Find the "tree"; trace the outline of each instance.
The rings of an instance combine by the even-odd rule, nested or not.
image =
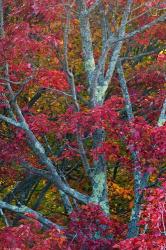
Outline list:
[[[151,185],[151,176],[156,178],[155,184],[158,184],[158,178],[165,173],[164,163],[166,150],[165,139],[165,114],[166,104],[163,84],[165,79],[164,70],[165,53],[164,42],[164,22],[166,18],[164,11],[165,6],[164,1],[79,1],[22,1],[0,0],[1,28],[1,50],[0,54],[1,70],[0,88],[1,92],[1,109],[0,120],[2,125],[0,138],[1,156],[4,175],[14,176],[13,180],[15,184],[14,189],[6,195],[0,202],[0,208],[19,213],[33,213],[42,224],[49,226],[54,224],[35,211],[40,204],[46,192],[54,185],[59,192],[65,209],[68,214],[79,204],[98,204],[109,217],[110,209],[107,182],[110,174],[109,169],[113,170],[113,180],[118,170],[124,168],[127,174],[133,172],[134,200],[127,236],[129,238],[138,236],[140,231],[138,225],[142,203],[144,199],[144,189]],[[31,197],[42,178],[48,180],[39,195],[36,203],[29,207]],[[80,188],[77,182],[78,175],[82,175],[89,187],[89,191],[85,193],[85,187]],[[80,73],[76,67],[77,61],[80,66]],[[72,188],[72,178],[76,179]],[[11,205],[12,200],[16,203]],[[77,46],[79,40],[81,44]]]

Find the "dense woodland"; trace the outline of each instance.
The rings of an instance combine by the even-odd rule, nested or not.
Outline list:
[[[0,0],[0,250],[101,250],[113,249],[128,250],[166,250],[166,52],[166,11],[166,3],[162,0],[35,0]]]

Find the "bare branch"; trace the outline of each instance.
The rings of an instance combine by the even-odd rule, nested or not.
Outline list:
[[[92,174],[91,168],[85,151],[84,145],[82,140],[81,135],[80,136],[78,132],[77,134],[77,140],[79,148],[79,152],[81,157],[81,159],[83,163],[83,165],[85,169],[87,176],[89,176],[90,180],[92,176]]]
[[[65,69],[64,69],[66,72],[69,84],[70,84],[72,96],[74,101],[75,107],[77,112],[81,111],[80,110],[79,102],[78,102],[76,90],[75,86],[75,82],[73,73],[70,71],[68,63],[68,42],[70,27],[70,10],[67,10],[66,23],[64,33],[64,63]],[[86,154],[83,142],[80,134],[78,129],[76,133],[77,143],[78,143],[79,151],[84,168],[86,172],[87,176],[91,178],[91,171],[90,167]]]
[[[138,34],[143,32],[152,27],[160,22],[164,22],[166,19],[166,14],[164,14],[162,15],[151,22],[147,24],[146,24],[138,29],[137,29],[134,31],[130,33],[126,34],[127,35],[121,38],[116,39],[111,43],[113,44],[119,41],[125,40],[133,37]]]
[[[149,0],[151,1],[147,1],[141,4],[133,9],[132,8],[132,12],[139,11],[137,10],[145,6],[148,6],[148,4],[155,3],[155,0]],[[158,5],[157,3],[157,7],[159,5],[160,7],[160,3]]]
[[[5,78],[0,78],[0,80],[11,83],[11,84],[20,85],[23,83],[21,82],[15,82]],[[6,85],[5,82],[4,85]]]
[[[124,74],[121,62],[119,60],[116,66],[117,72],[118,72],[118,76],[122,92],[123,97],[125,101],[125,105],[128,118],[128,120],[130,120],[134,118],[133,112],[132,110],[132,106],[130,98],[128,91],[128,90]]]
[[[166,100],[165,98],[161,112],[159,117],[158,124],[159,127],[163,125],[166,121]]]
[[[28,104],[28,108],[31,108],[38,100],[42,95],[42,94],[46,92],[46,89],[45,88],[41,88],[37,90],[37,91],[31,99]]]
[[[32,173],[37,174],[37,175],[45,178],[49,180],[59,188],[57,189],[59,189],[71,196],[78,200],[84,202],[82,203],[87,203],[88,201],[88,196],[80,193],[74,189],[73,189],[64,183],[59,175],[56,170],[54,166],[54,170],[51,170],[50,167],[51,167],[49,162],[49,172],[46,170],[40,170],[31,166],[31,165],[25,162],[23,164],[22,162],[22,167],[26,168],[27,169]],[[48,162],[46,165],[48,166]],[[53,173],[51,172],[53,171]]]
[[[136,16],[135,16],[132,18],[128,20],[127,24],[130,23],[135,20],[143,16],[151,11],[157,7],[155,6],[156,7],[153,6],[147,9],[147,10]],[[158,4],[159,6],[159,3]]]
[[[21,206],[12,205],[8,203],[1,200],[0,201],[0,208],[2,209],[6,209],[16,213],[27,215],[25,214],[28,213],[34,215],[34,219],[38,220],[40,222],[44,225],[48,227],[54,227],[60,230],[61,230],[65,228],[52,222],[46,218],[45,218],[38,212],[37,212],[30,208],[26,206],[21,205]]]
[[[6,226],[10,226],[8,220],[3,211],[1,207],[0,209],[0,215],[2,216]]]
[[[33,76],[31,76],[26,79],[21,83],[21,87],[19,91],[15,94],[14,99],[16,99],[21,93],[24,89],[27,83],[28,84],[33,78]]]
[[[72,95],[60,90],[54,88],[50,88],[48,87],[44,89],[46,90],[50,90],[48,91],[56,92],[63,95],[70,97],[72,97]]]
[[[3,2],[4,1],[0,0],[0,36],[1,38],[4,37],[4,33],[5,35],[4,30],[4,19],[3,6]]]
[[[139,217],[140,206],[140,202],[142,198],[142,196],[139,192],[144,189],[147,184],[149,176],[149,175],[150,174],[146,173],[142,176],[141,170],[141,166],[139,162],[139,157],[138,152],[131,149],[134,147],[129,147],[130,152],[133,159],[134,167],[134,206],[132,210],[129,226],[128,235],[128,237],[136,236],[138,228],[137,229],[137,224]],[[122,65],[120,61],[118,61],[116,65],[116,67],[120,84],[122,92],[123,97],[125,101],[125,106],[129,122],[130,121],[134,118],[133,110],[132,112],[132,106],[130,98],[128,91],[128,86],[127,88],[126,80],[124,74]],[[130,130],[131,134],[135,134],[135,130]]]
[[[112,77],[113,73],[115,69],[116,63],[118,59],[122,45],[122,41],[117,42],[113,50],[112,56],[108,67],[104,81],[101,86],[98,82],[98,79],[102,68],[105,63],[109,49],[116,39],[114,35],[111,33],[109,38],[106,42],[105,44],[105,48],[103,48],[101,57],[99,59],[98,64],[95,70],[93,79],[92,98],[92,102],[94,106],[96,102],[98,103],[102,103],[104,100],[105,94],[109,84],[109,82]],[[125,35],[125,30],[128,18],[128,17],[130,13],[132,2],[132,0],[128,0],[126,6],[122,19],[118,37],[124,37]]]
[[[160,22],[162,22],[166,20],[166,14],[163,14],[163,15],[157,18],[151,22],[132,32],[125,35],[126,36],[118,37],[118,38],[114,36],[113,37],[112,33],[105,44],[105,47],[103,51],[104,51],[100,57],[98,63],[98,67],[97,65],[98,69],[96,70],[100,70],[100,65],[102,65],[106,59],[107,54],[112,45],[120,41],[121,41],[131,38],[140,33],[145,31],[146,30],[150,28],[156,24]],[[111,58],[113,62],[115,60]],[[124,26],[123,24],[122,26]]]
[[[26,169],[32,174],[34,174],[47,179],[53,182],[54,180],[52,176],[50,175],[49,171],[41,169],[36,168],[32,166],[26,162],[22,162],[20,166]]]
[[[101,0],[96,0],[89,8],[87,12],[88,15],[90,15],[92,11],[93,11],[98,7],[101,2]]]
[[[22,124],[12,119],[0,114],[0,122],[1,120],[6,122],[10,124],[15,126],[16,127],[23,128]]]
[[[54,179],[54,184],[61,190],[84,203],[88,203],[88,198],[86,195],[82,194],[71,188],[66,185],[65,184],[62,180],[57,171],[54,165],[51,160],[47,157],[44,147],[42,145],[37,139],[33,133],[29,128],[28,124],[27,124],[17,103],[16,100],[13,101],[14,96],[13,91],[10,85],[10,83],[8,86],[10,93],[11,98],[13,102],[12,101],[12,105],[16,112],[20,122],[19,123],[13,120],[2,115],[0,115],[0,119],[5,121],[17,127],[19,127],[23,129],[25,133],[28,140],[29,144],[33,151],[38,157],[42,165],[46,165],[47,167]]]
[[[145,56],[146,56],[158,53],[159,51],[160,53],[160,51],[165,49],[165,47],[161,48],[157,48],[157,49],[145,52],[142,53],[134,56],[128,56],[119,58],[121,62],[122,61],[129,60],[133,60],[144,57]]]
[[[108,69],[106,73],[105,79],[108,83],[112,77],[113,73],[115,68],[116,62],[118,59],[122,45],[122,42],[118,42],[115,46],[115,47],[113,51],[111,59],[109,64]],[[128,0],[126,7],[126,9],[122,18],[121,27],[120,25],[119,33],[118,37],[122,37],[125,36],[125,32],[128,19],[131,9],[132,2],[133,2],[132,0]]]
[[[48,182],[42,189],[43,190],[41,190],[39,195],[35,201],[35,202],[32,207],[34,211],[35,210],[38,209],[38,208],[40,205],[42,201],[42,200],[44,197],[46,193],[49,189],[51,187],[52,183]]]
[[[86,1],[84,0],[76,0],[79,11],[80,30],[81,34],[82,48],[84,59],[85,70],[87,74],[88,81],[89,87],[91,86],[92,82],[92,78],[93,72],[95,69],[95,62],[93,52],[92,38],[89,20],[87,13]]]

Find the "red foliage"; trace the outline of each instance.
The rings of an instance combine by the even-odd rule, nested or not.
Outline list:
[[[36,250],[44,250],[46,249],[51,250],[58,249],[56,250],[66,249],[66,239],[62,232],[54,228],[44,231],[43,231],[39,222],[33,220],[30,222],[31,221],[22,220],[23,225],[22,223],[20,226],[16,227],[7,227],[3,229],[0,230],[0,248],[1,250],[10,249],[16,249],[27,250],[31,249]]]
[[[139,160],[142,167],[142,171],[149,172],[157,170],[157,167],[165,162],[166,148],[166,126],[159,127],[155,127],[150,125],[142,118],[136,118],[133,122],[129,123],[126,127],[124,126],[123,132],[126,139],[129,150],[135,151],[139,152],[138,155]]]
[[[156,235],[161,235],[161,236],[166,234],[166,183],[164,182],[161,186],[160,188],[151,189],[147,189],[145,195],[145,204],[142,205],[143,209],[141,216],[140,225],[147,225],[147,232]]]
[[[46,134],[54,130],[54,127],[55,123],[49,120],[49,119],[48,115],[42,113],[40,114],[33,115],[29,113],[30,114],[25,114],[25,118],[30,128],[37,136],[41,135]],[[18,130],[17,135],[17,139],[24,139],[25,137],[24,132],[22,130]]]
[[[106,216],[98,205],[93,204],[89,204],[76,209],[70,214],[70,221],[68,227],[65,232],[57,230],[54,228],[43,231],[40,223],[35,220],[34,216],[27,214],[30,220],[21,220],[22,224],[17,227],[8,227],[1,229],[0,236],[0,243],[2,247],[0,249],[4,250],[14,248],[26,249],[41,250],[47,248],[48,250],[55,249],[65,249],[69,250],[88,249],[94,250],[107,249],[142,250],[146,249],[150,250],[154,249],[158,250],[161,249],[165,249],[166,245],[165,229],[166,227],[166,214],[165,210],[166,202],[166,185],[164,182],[160,188],[150,189],[145,190],[146,193],[145,198],[146,201],[142,207],[141,218],[139,223],[140,229],[140,233],[139,237],[123,240],[119,242],[118,238],[124,237],[124,233],[126,230],[126,226],[115,220],[111,220]]]
[[[76,112],[70,102],[64,114],[57,115],[57,121],[52,121],[46,112],[33,114],[26,108],[22,109],[26,121],[33,133],[42,141],[42,135],[52,133],[57,147],[64,142],[64,150],[60,157],[54,157],[54,160],[72,160],[79,157],[75,135],[79,134],[85,142],[85,148],[87,152],[88,160],[97,159],[99,155],[104,154],[106,160],[120,163],[124,167],[132,169],[131,158],[131,151],[137,152],[142,173],[156,173],[160,171],[159,167],[165,163],[166,149],[166,124],[161,127],[157,127],[154,121],[158,119],[165,93],[162,89],[165,78],[163,71],[166,57],[165,53],[159,53],[154,62],[144,63],[135,70],[132,77],[134,86],[129,83],[129,92],[131,92],[131,100],[134,107],[134,114],[136,118],[129,122],[121,117],[120,113],[124,108],[124,100],[118,97],[119,93],[115,87],[115,94],[102,105],[91,109],[82,105],[80,111]],[[87,205],[75,210],[70,216],[68,228],[64,233],[52,228],[44,231],[32,215],[26,214],[29,218],[28,222],[24,220],[19,227],[7,227],[0,230],[0,249],[30,249],[34,250],[57,249],[90,249],[94,250],[118,248],[124,249],[166,249],[166,213],[165,202],[166,198],[165,183],[159,188],[145,190],[145,198],[140,221],[140,234],[137,238],[129,239],[117,243],[118,239],[122,237],[125,226],[114,220],[110,220],[101,210],[99,206],[92,204]],[[47,88],[61,92],[69,90],[66,74],[62,71],[58,55],[56,59],[55,53],[57,46],[61,53],[62,37],[61,31],[56,29],[54,22],[63,26],[66,15],[64,6],[66,2],[57,0],[16,1],[6,0],[4,4],[5,20],[5,37],[0,38],[0,69],[3,79],[4,73],[3,65],[7,62],[9,66],[9,79],[15,82],[13,89],[15,95],[20,87],[20,81],[32,75],[30,84],[43,88]],[[38,165],[26,143],[25,133],[20,129],[13,129],[12,125],[8,127],[4,121],[3,125],[4,139],[2,134],[0,140],[0,161],[4,164],[1,168],[1,179],[6,180],[6,176],[13,181],[17,175],[17,171],[10,167],[13,163],[17,166],[23,160],[33,161],[34,168]],[[147,13],[149,8],[165,8],[163,1],[152,1],[134,0],[134,7],[127,29],[136,29],[154,20],[157,16]],[[153,43],[157,37],[159,45],[165,38],[165,25],[158,24],[133,38],[134,42],[139,44],[138,50],[153,47]],[[8,114],[6,98],[10,95],[6,91],[4,82],[0,79],[0,108],[3,114]],[[105,12],[116,7],[117,14],[123,12],[126,0],[112,1],[106,0],[102,3],[106,5]],[[93,149],[93,135],[99,129],[105,131],[106,140]],[[76,88],[77,92],[81,95],[84,88],[81,82]],[[96,1],[87,0],[86,4],[89,9]],[[130,52],[130,42],[127,38],[128,47],[122,49]],[[137,48],[133,47],[132,55],[138,55]],[[22,95],[18,101],[21,107]],[[73,44],[68,44],[71,49]],[[119,26],[120,17],[117,22]],[[144,10],[145,14],[140,15]],[[29,85],[24,88],[28,89]],[[136,10],[136,14],[132,14]]]
[[[123,99],[113,96],[108,100],[107,100],[103,106],[99,106],[92,109],[86,109],[79,112],[74,112],[74,108],[70,107],[65,113],[66,114],[59,115],[56,124],[56,131],[59,131],[56,133],[57,139],[61,139],[68,135],[72,135],[77,133],[75,132],[79,132],[83,139],[87,137],[91,138],[96,129],[102,128],[106,130],[113,138],[117,139],[120,125],[119,113],[118,112],[123,106]],[[95,150],[90,150],[90,154],[95,157],[99,154],[101,154],[105,149],[106,159],[110,152],[110,148],[113,149],[112,154],[118,153],[118,145],[115,145],[114,140],[107,142],[101,145]],[[69,142],[70,147],[71,146],[71,142]],[[70,149],[68,147],[68,152]]]
[[[64,72],[59,71],[55,70],[40,69],[40,70],[37,75],[37,78],[39,82],[42,87],[49,87],[53,89],[55,88],[59,90],[67,90],[69,88]]]
[[[158,250],[165,249],[166,247],[166,183],[164,182],[161,186],[160,188],[154,188],[145,190],[146,193],[145,198],[145,203],[142,207],[141,218],[139,223],[140,229],[140,234],[138,237],[125,240],[117,244],[115,244],[113,248],[117,249],[132,250],[138,250],[136,249],[142,250],[146,249],[151,250],[153,249]]]
[[[146,250],[144,249],[151,250],[158,250],[165,249],[166,245],[166,237],[164,236],[145,234],[143,234],[136,238],[128,239],[123,241],[118,244],[114,245],[113,249],[134,250]]]
[[[90,249],[94,250],[107,249],[111,249],[113,234],[112,236],[113,230],[113,224],[111,220],[103,213],[100,207],[100,206],[93,204],[89,204],[86,206],[82,206],[81,209],[76,209],[70,216],[71,221],[70,221],[67,233],[68,234],[72,236],[69,245],[73,250],[82,249]],[[116,225],[115,223],[114,226]]]

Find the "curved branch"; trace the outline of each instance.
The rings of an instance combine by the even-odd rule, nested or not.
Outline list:
[[[1,200],[0,201],[0,208],[2,209],[6,209],[16,213],[27,215],[25,214],[27,213],[31,214],[35,217],[33,218],[39,221],[39,222],[48,227],[54,227],[60,230],[64,229],[65,228],[61,226],[54,223],[46,218],[43,217],[41,213],[37,212],[30,208],[26,206],[21,205],[21,206],[12,205],[8,203]]]
[[[22,124],[18,122],[13,119],[12,119],[0,114],[0,121],[4,121],[10,124],[16,126],[14,127],[23,128]]]

